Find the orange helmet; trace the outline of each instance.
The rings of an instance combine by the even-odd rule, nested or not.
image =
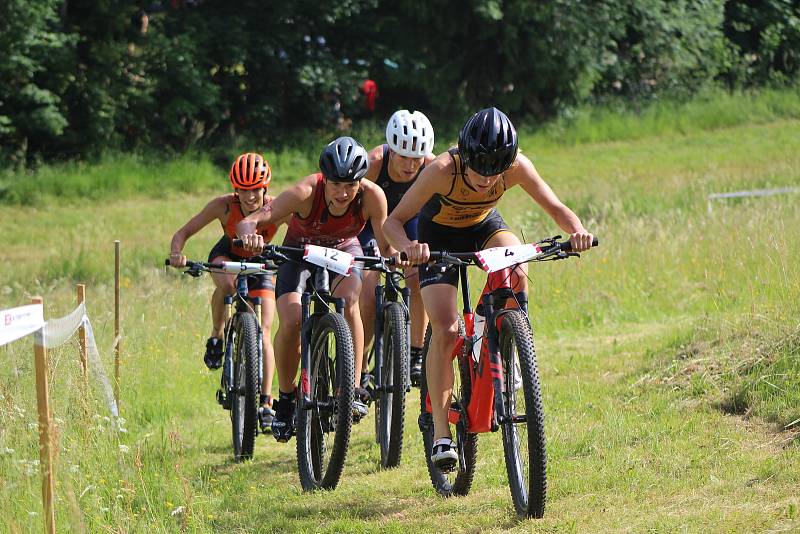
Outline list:
[[[266,159],[261,155],[254,153],[246,153],[239,156],[232,165],[229,175],[230,182],[234,188],[245,189],[249,189],[267,188],[271,180],[271,169]]]

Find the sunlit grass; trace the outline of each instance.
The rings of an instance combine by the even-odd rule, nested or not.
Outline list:
[[[219,377],[201,365],[203,345],[209,329],[210,279],[192,279],[162,268],[172,233],[225,185],[225,175],[206,161],[209,187],[197,193],[127,194],[77,204],[39,198],[34,206],[0,206],[6,261],[0,264],[0,309],[26,303],[32,294],[44,295],[47,318],[64,315],[75,306],[74,282],[87,282],[87,306],[108,373],[113,371],[113,239],[122,241],[122,411],[127,432],[114,432],[97,391],[82,389],[76,340],[52,351],[51,397],[58,431],[58,531],[203,532],[300,531],[544,531],[553,532],[664,531],[743,532],[798,529],[799,448],[795,439],[800,371],[797,330],[800,313],[800,216],[795,195],[716,202],[708,213],[707,193],[798,183],[800,121],[781,119],[694,132],[667,131],[655,137],[571,146],[542,145],[526,135],[522,143],[544,178],[602,240],[599,248],[569,261],[531,265],[531,312],[547,417],[550,495],[543,521],[518,521],[513,515],[498,435],[481,435],[477,476],[469,497],[444,501],[435,496],[427,477],[416,421],[419,405],[413,389],[407,404],[404,462],[398,470],[380,472],[371,417],[355,429],[341,486],[332,492],[302,494],[296,472],[295,444],[281,445],[260,436],[252,463],[231,462],[229,418],[212,399]],[[0,504],[5,530],[40,531],[42,527],[31,342],[29,338],[0,349]],[[530,241],[560,232],[522,192],[511,192],[500,204],[506,220]],[[186,254],[203,259],[221,230],[214,224],[188,242]],[[303,151],[282,153],[274,157],[276,169],[302,169]],[[476,294],[483,280],[477,271],[472,277]]]

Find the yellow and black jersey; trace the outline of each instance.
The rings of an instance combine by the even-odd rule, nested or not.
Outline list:
[[[504,176],[500,177],[496,183],[488,192],[482,193],[474,189],[468,182],[465,175],[466,170],[456,148],[452,148],[448,152],[453,160],[453,172],[451,186],[449,192],[444,195],[437,193],[425,204],[421,212],[422,217],[444,226],[463,228],[475,225],[483,221],[490,213],[506,190]]]

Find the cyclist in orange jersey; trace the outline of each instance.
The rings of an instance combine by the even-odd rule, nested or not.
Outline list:
[[[369,154],[370,164],[366,179],[374,182],[382,188],[387,198],[389,214],[398,205],[426,165],[433,161],[434,131],[429,119],[421,112],[402,109],[395,112],[389,119],[386,129],[386,143],[375,147]],[[417,268],[410,268],[406,270],[406,283],[410,290],[411,333],[410,346],[410,375],[412,384],[417,385],[421,377],[422,348],[427,324],[427,319],[421,295]],[[365,349],[373,337],[375,316],[375,288],[381,276],[377,271],[364,272],[363,285],[359,303],[364,330]],[[368,224],[358,237],[365,254],[377,254],[377,244],[372,226]],[[413,217],[403,225],[410,240],[417,239],[417,217]],[[363,373],[367,372],[368,354],[363,355]]]
[[[368,171],[369,162],[366,150],[354,138],[344,136],[329,143],[321,153],[319,163],[320,172],[309,175],[284,191],[269,206],[255,212],[238,224],[237,229],[246,249],[254,252],[262,250],[265,240],[255,231],[271,223],[274,218],[292,217],[283,243],[288,246],[319,245],[344,251],[354,255],[363,255],[357,238],[368,220],[372,223],[381,252],[386,256],[396,253],[387,245],[381,230],[387,214],[386,199],[381,187],[363,178]],[[295,408],[295,379],[300,361],[301,295],[305,288],[308,270],[298,263],[286,262],[279,267],[277,282],[277,305],[279,325],[275,340],[279,387],[279,395],[272,431],[277,441],[286,442],[292,437]],[[337,276],[331,279],[332,295],[345,299],[344,316],[352,332],[355,357],[363,354],[363,329],[359,308],[359,294],[361,290],[361,270],[357,264],[349,277]],[[355,365],[356,398],[352,407],[354,423],[360,421],[368,412],[360,385],[361,365]]]
[[[235,225],[248,215],[260,209],[272,201],[268,188],[271,178],[271,169],[265,158],[259,154],[244,153],[235,160],[229,173],[229,179],[234,189],[234,193],[223,195],[213,199],[173,235],[170,251],[170,264],[175,268],[184,266],[187,260],[182,251],[187,240],[216,219],[222,224],[223,235],[209,253],[208,262],[242,261],[251,256],[245,249],[233,246],[232,239],[236,238]],[[275,311],[275,276],[260,275],[248,277],[249,296],[262,298],[263,361],[264,375],[260,403],[260,421],[263,432],[270,428],[273,416],[271,390],[275,367],[273,346],[270,333]],[[222,365],[223,351],[222,337],[226,319],[225,315],[224,296],[235,293],[235,275],[220,273],[211,273],[215,288],[211,298],[212,322],[211,335],[207,341],[204,362],[209,369],[217,369]],[[288,222],[288,216],[266,226],[259,231],[265,241],[269,242],[274,236],[280,224]]]
[[[450,357],[458,335],[458,317],[456,305],[458,274],[452,270],[442,275],[428,268],[429,250],[445,250],[449,252],[472,252],[491,247],[519,245],[520,241],[509,229],[495,207],[505,191],[519,185],[569,236],[574,251],[589,250],[593,238],[572,210],[565,206],[538,173],[530,160],[518,152],[518,140],[516,130],[506,115],[496,108],[487,108],[478,112],[468,120],[460,132],[458,146],[438,156],[420,175],[416,182],[389,216],[384,226],[385,236],[395,248],[406,253],[410,262],[419,265],[423,301],[431,323],[432,333],[426,364],[426,375],[434,424],[434,443],[430,453],[433,463],[442,470],[457,463],[457,453],[448,424],[448,414],[454,377]],[[518,266],[514,290],[521,305],[527,306],[527,265]],[[411,240],[403,229],[403,225],[419,213],[419,240]]]

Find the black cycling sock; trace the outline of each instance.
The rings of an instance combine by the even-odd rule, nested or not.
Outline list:
[[[420,347],[411,346],[410,349],[410,354],[412,358],[421,358],[423,349],[424,348]]]
[[[279,400],[284,401],[294,401],[296,395],[295,394],[295,389],[291,392],[287,393],[284,392],[279,390]]]
[[[259,403],[262,405],[270,405],[272,404],[272,400],[271,395],[260,394]]]
[[[527,314],[528,310],[528,294],[525,290],[520,292],[515,293],[515,297],[519,305],[520,309],[524,310]]]

